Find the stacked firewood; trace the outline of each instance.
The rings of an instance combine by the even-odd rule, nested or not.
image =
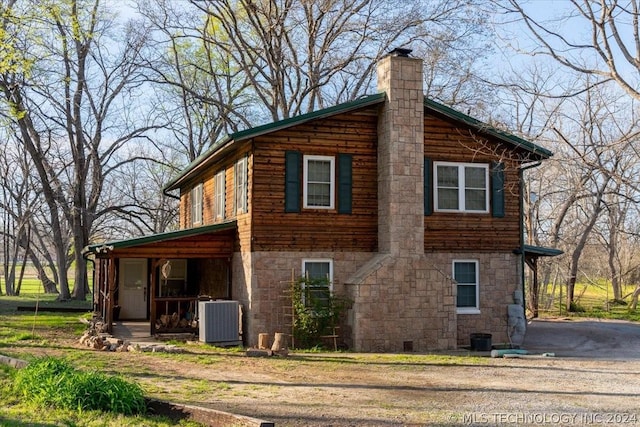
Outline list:
[[[195,327],[193,322],[190,321],[185,318],[180,318],[179,314],[175,312],[171,315],[165,314],[161,315],[156,322],[156,330],[160,331],[165,330],[181,328]]]

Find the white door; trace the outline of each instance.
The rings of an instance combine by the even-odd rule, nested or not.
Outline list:
[[[119,268],[119,298],[118,303],[121,307],[120,314],[120,319],[146,319],[147,311],[147,259],[120,259]]]

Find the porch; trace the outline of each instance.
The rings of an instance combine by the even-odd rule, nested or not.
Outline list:
[[[152,337],[157,333],[198,333],[198,302],[202,300],[231,298],[231,272],[230,265],[237,236],[236,221],[229,222],[126,240],[110,242],[85,248],[85,257],[94,256],[94,305],[100,312],[111,334],[116,321],[145,321],[147,328],[147,336]]]

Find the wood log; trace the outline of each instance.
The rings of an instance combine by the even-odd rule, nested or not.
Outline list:
[[[248,349],[246,352],[246,356],[249,357],[269,357],[273,356],[273,352],[271,350],[267,349]]]
[[[282,333],[275,333],[274,343],[273,344],[271,348],[272,351],[278,351],[287,349],[286,335]]]
[[[269,348],[269,334],[265,333],[260,333],[258,337],[258,349],[264,350]]]

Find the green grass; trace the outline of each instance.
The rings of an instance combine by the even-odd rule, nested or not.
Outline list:
[[[144,414],[127,415],[122,412],[130,412],[126,405],[134,401],[136,405],[140,405],[141,389],[136,385],[117,377],[110,377],[99,373],[77,371],[68,362],[51,358],[47,358],[32,362],[26,369],[16,370],[0,364],[0,398],[4,404],[0,406],[0,425],[21,427],[26,425],[39,427],[60,426],[99,426],[103,427],[138,426],[161,427],[177,425],[185,427],[196,427],[200,424],[183,420],[178,422],[164,417],[153,416]],[[107,410],[90,409],[100,405],[106,405]]]
[[[566,288],[563,288],[562,299],[560,301],[560,294],[558,289],[554,297],[554,303],[550,311],[542,311],[543,302],[540,303],[540,314],[542,317],[557,316],[559,315],[571,317],[589,317],[607,319],[635,321],[640,321],[640,308],[634,312],[628,309],[628,304],[630,301],[630,295],[635,288],[635,285],[624,286],[622,291],[623,296],[627,296],[623,304],[613,301],[613,293],[609,284],[602,282],[594,283],[577,283],[575,287],[574,298],[575,306],[580,311],[574,312],[567,312],[565,302]]]
[[[42,408],[52,407],[65,410],[77,409],[78,411],[95,410],[118,413],[128,415],[146,413],[146,408],[142,388],[138,385],[119,376],[109,376],[97,371],[78,371],[65,359],[50,357],[44,357],[33,360],[24,368],[16,372],[13,384],[13,391],[20,396],[21,401]]]

